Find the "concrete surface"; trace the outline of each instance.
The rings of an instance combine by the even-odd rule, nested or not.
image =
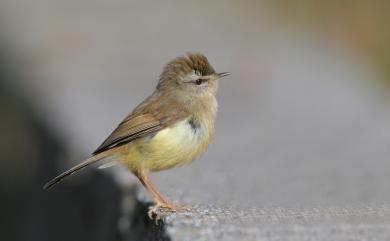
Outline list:
[[[319,240],[323,241],[360,240],[374,241],[390,240],[390,206],[368,207],[358,207],[338,208],[334,207],[322,208],[283,208],[279,207],[262,209],[258,208],[242,209],[238,207],[224,207],[208,205],[201,205],[194,208],[194,212],[168,215],[165,220],[165,224],[168,234],[172,240],[188,241],[191,240],[256,240],[279,241],[283,240],[292,241]]]

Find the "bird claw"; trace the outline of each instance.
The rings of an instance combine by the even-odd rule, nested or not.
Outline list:
[[[155,220],[157,225],[158,223],[158,222],[161,218],[161,213],[159,211],[159,207],[157,205],[149,207],[148,214],[149,219],[153,220],[154,219],[153,217],[155,214]]]
[[[163,213],[172,212],[170,213],[181,212],[186,212],[191,211],[191,208],[190,207],[173,204],[157,203],[156,205],[149,207],[148,213],[148,217],[152,220],[155,219],[156,223],[157,224],[159,220],[160,220]]]

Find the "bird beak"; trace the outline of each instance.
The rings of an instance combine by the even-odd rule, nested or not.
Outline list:
[[[227,76],[231,74],[232,73],[226,72],[220,72],[222,73],[217,73],[216,75],[218,80],[219,79],[220,79]]]

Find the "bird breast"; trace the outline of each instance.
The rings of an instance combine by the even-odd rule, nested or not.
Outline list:
[[[196,158],[205,151],[211,140],[213,135],[213,123],[206,121],[199,121],[190,117],[177,123],[156,133],[153,137],[145,138],[138,143],[138,152],[139,150],[138,160],[133,160],[139,164],[137,165],[152,171],[157,171],[187,164]]]

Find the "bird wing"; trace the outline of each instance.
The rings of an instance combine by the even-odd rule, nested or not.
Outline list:
[[[133,116],[122,122],[107,138],[93,153],[94,155],[106,150],[120,145],[131,141],[138,138],[147,136],[148,135],[157,132],[163,128],[162,123],[152,115],[148,114],[141,114],[143,115]]]
[[[117,147],[130,142],[136,139],[151,135],[187,117],[188,115],[186,111],[184,111],[172,102],[163,102],[158,98],[152,96],[146,100],[121,122],[118,126],[98,148],[92,153],[95,155],[112,148]]]
[[[49,189],[60,182],[67,177],[94,163],[105,158],[110,155],[115,154],[115,147],[117,147],[130,142],[138,138],[146,137],[174,124],[179,121],[187,117],[188,113],[181,108],[174,102],[160,99],[156,94],[154,94],[142,103],[131,113],[125,118],[105,141],[93,152],[93,155],[81,163],[56,177],[44,185],[44,189]]]

